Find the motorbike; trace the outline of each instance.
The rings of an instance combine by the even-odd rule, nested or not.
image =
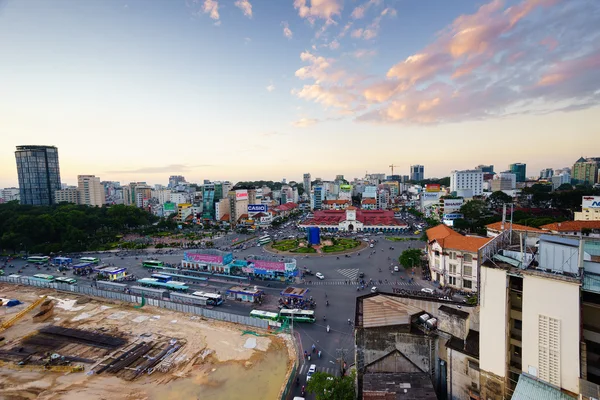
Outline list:
[[[326,306],[329,306],[329,302],[328,299],[326,302]]]

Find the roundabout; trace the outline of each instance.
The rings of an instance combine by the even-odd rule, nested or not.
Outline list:
[[[369,244],[363,241],[351,238],[328,238],[323,240],[318,244],[309,244],[307,239],[288,239],[272,242],[264,246],[265,251],[275,254],[291,256],[297,256],[301,255],[306,256],[340,255],[353,253],[368,248]]]

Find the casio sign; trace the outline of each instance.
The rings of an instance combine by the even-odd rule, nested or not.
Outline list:
[[[253,204],[255,205],[250,204],[249,206],[248,204],[248,212],[266,212],[267,210],[267,205],[257,204]]]

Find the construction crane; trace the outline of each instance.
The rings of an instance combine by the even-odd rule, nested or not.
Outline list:
[[[8,320],[2,323],[0,327],[0,332],[2,332],[12,326],[29,312],[33,310],[35,308],[45,300],[47,296],[43,296],[29,305],[29,306],[18,313],[15,316]]]
[[[394,168],[397,167],[399,166],[397,166],[392,164],[388,166],[391,168],[392,176],[394,175]]]

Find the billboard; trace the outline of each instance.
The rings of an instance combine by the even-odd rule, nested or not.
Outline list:
[[[600,208],[600,196],[583,196],[582,201],[582,208]]]
[[[255,269],[274,271],[285,271],[285,264],[281,262],[268,261],[262,260],[256,260],[255,259],[254,264]]]
[[[163,204],[163,210],[166,211],[174,211],[176,210],[175,203],[168,202]]]
[[[217,264],[221,264],[223,260],[223,257],[218,255],[211,254],[189,253],[185,253],[184,257],[185,261],[196,262],[203,262]]]
[[[459,213],[449,213],[443,215],[443,219],[448,220],[454,220],[463,218],[463,214]]]
[[[248,213],[254,213],[263,212],[267,212],[267,205],[261,204],[249,204],[247,208]]]
[[[440,193],[438,192],[425,192],[421,193],[421,200],[424,202],[437,202],[439,198]]]
[[[427,184],[425,185],[426,189],[426,192],[439,192],[441,189],[441,185],[439,184]]]
[[[340,185],[340,190],[345,191],[352,191],[352,185],[346,184],[342,184],[344,185]]]
[[[244,189],[240,190],[237,190],[235,191],[236,195],[236,201],[248,199],[248,191]]]
[[[464,203],[464,199],[445,199],[443,200],[444,210],[446,213],[458,210],[460,210],[460,209]]]

